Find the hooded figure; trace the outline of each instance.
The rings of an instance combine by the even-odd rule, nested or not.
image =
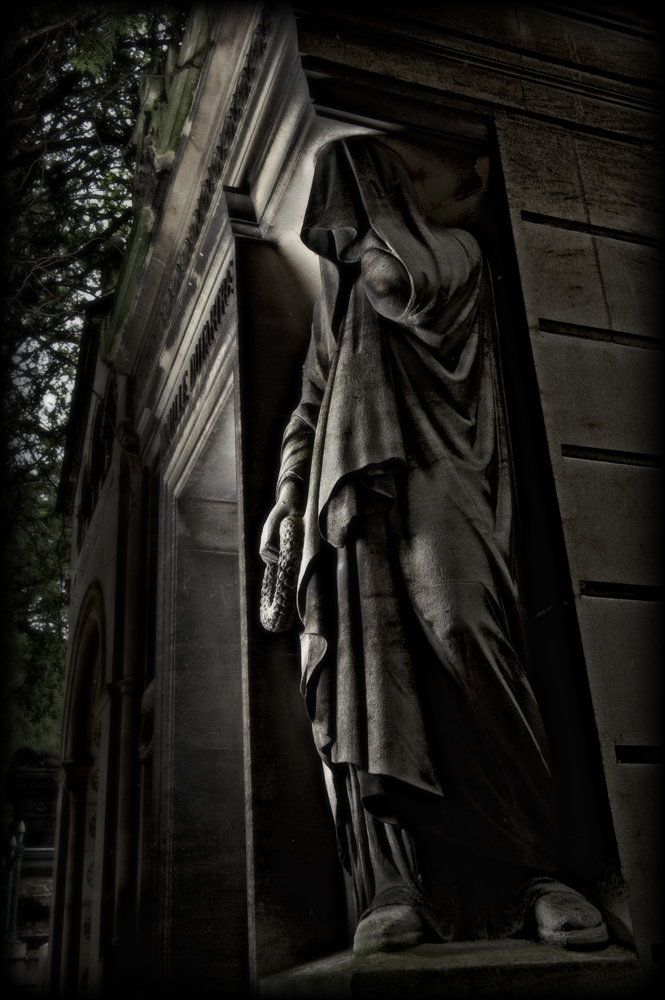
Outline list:
[[[353,881],[357,922],[356,952],[415,944],[428,933],[446,939],[506,936],[523,930],[533,917],[534,899],[564,894],[593,910],[581,923],[605,931],[598,911],[556,880],[559,846],[546,734],[527,670],[515,548],[513,478],[498,359],[491,278],[477,241],[465,230],[438,225],[422,211],[401,158],[380,142],[363,138],[334,142],[319,155],[302,233],[303,242],[321,258],[322,296],[316,305],[301,398],[284,435],[276,506],[265,528],[262,555],[274,559],[276,526],[287,513],[304,509],[305,534],[296,601],[302,622],[302,687],[335,818],[340,856]]]

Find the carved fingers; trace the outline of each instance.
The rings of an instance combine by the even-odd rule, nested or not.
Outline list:
[[[290,478],[282,484],[278,501],[271,511],[264,525],[261,537],[260,548],[260,556],[266,564],[276,563],[279,557],[280,545],[280,528],[285,518],[290,517],[299,517],[302,513],[302,492],[300,483]]]

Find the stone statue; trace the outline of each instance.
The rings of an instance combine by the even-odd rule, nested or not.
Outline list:
[[[295,592],[302,624],[302,687],[335,818],[340,856],[353,881],[357,921],[356,954],[413,946],[421,941],[525,936],[568,944],[601,944],[608,936],[600,911],[561,880],[557,826],[546,734],[526,666],[514,531],[512,470],[497,351],[491,279],[477,240],[465,229],[441,226],[423,211],[401,157],[378,139],[356,138],[331,144],[319,155],[302,234],[304,243],[320,256],[323,293],[316,306],[301,398],[284,435],[276,502],[263,531],[261,553],[273,588],[282,532],[282,575]],[[263,603],[264,625],[280,628],[291,622],[287,593],[270,604],[271,593]]]

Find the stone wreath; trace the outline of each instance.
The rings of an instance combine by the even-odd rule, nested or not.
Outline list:
[[[283,519],[280,526],[280,544],[278,561],[266,563],[261,591],[260,610],[261,625],[268,631],[277,632],[285,631],[293,625],[296,619],[296,592],[302,552],[304,531],[303,517],[289,516]]]

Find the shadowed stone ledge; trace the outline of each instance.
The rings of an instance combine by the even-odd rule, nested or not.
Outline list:
[[[614,944],[598,951],[571,951],[557,945],[546,945],[524,940],[503,940],[421,945],[405,951],[355,958],[351,950],[266,977],[259,982],[259,994],[261,998],[285,997],[345,998],[350,997],[424,997],[469,998],[477,996],[516,997],[578,997],[627,998],[640,996],[647,985],[634,952]]]

